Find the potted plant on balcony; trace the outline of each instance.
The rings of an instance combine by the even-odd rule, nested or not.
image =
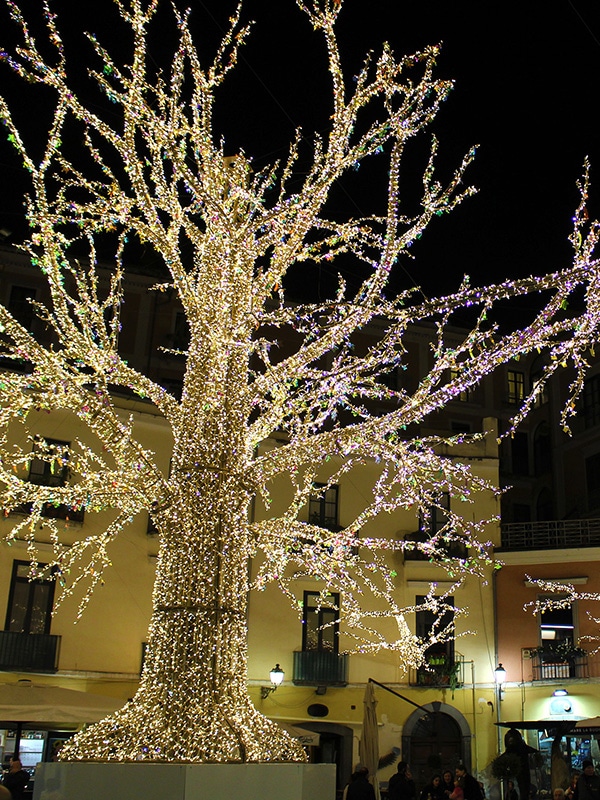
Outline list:
[[[534,651],[540,673],[539,678],[558,678],[583,677],[582,669],[586,663],[587,651],[575,644],[569,639],[555,641],[549,641]]]
[[[564,640],[551,641],[539,647],[535,651],[541,663],[559,663],[574,664],[578,658],[587,656],[587,651],[574,643],[569,639],[562,639]]]
[[[428,657],[426,666],[420,669],[418,675],[418,682],[420,685],[441,686],[449,686],[453,694],[459,683],[460,662],[451,656],[438,654]]]

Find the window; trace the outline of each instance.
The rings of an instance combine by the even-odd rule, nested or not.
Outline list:
[[[432,505],[424,512],[420,512],[419,523],[419,530],[405,536],[405,541],[425,543],[437,536],[448,521],[447,512],[450,508],[450,495],[446,492],[439,494],[438,504]],[[451,558],[465,558],[467,554],[467,547],[460,541],[443,542],[441,539],[437,544],[438,548],[443,548],[446,555]],[[419,561],[432,560],[428,554],[416,548],[412,548],[404,550],[404,560]]]
[[[511,521],[514,523],[527,523],[531,521],[531,508],[529,505],[520,503],[512,503]]]
[[[582,399],[583,405],[583,415],[585,428],[589,428],[600,423],[600,374],[592,377],[585,381]]]
[[[50,633],[51,616],[54,594],[55,584],[53,580],[41,579],[30,580],[30,566],[28,562],[14,561],[13,566],[8,602],[5,630],[18,633],[37,634],[46,634]]]
[[[397,367],[395,367],[390,370],[379,373],[376,378],[376,381],[382,385],[393,391],[397,391],[399,386],[399,371]]]
[[[70,475],[69,461],[70,455],[70,442],[46,438],[43,439],[44,447],[41,440],[34,444],[33,453],[39,452],[41,457],[42,452],[51,454],[38,458],[33,458],[30,463],[28,481],[35,484],[52,487],[61,487],[65,485]],[[84,517],[84,509],[75,509],[63,504],[46,503],[42,512],[45,517],[82,522]],[[25,513],[29,512],[29,508],[22,508]]]
[[[467,422],[452,420],[450,426],[452,433],[471,433],[471,423]]]
[[[575,631],[573,605],[569,605],[563,608],[549,608],[540,612],[540,639],[542,646],[547,646],[549,650],[560,643],[574,643],[574,629]],[[551,595],[546,598],[541,596],[540,600],[546,599],[555,601],[561,598],[556,595]]]
[[[548,384],[545,383],[540,393],[536,397],[534,405],[537,408],[549,402]],[[540,381],[543,376],[543,372],[540,372],[530,375],[531,385],[534,386]]]
[[[464,402],[470,401],[471,397],[471,391],[467,388],[463,388],[451,399],[458,400]],[[453,368],[450,372],[450,380],[453,381],[458,380],[462,372]]]
[[[339,529],[338,520],[338,491],[339,487],[336,485],[327,486],[324,484],[314,484],[315,492],[309,496],[309,523],[334,531]]]
[[[536,476],[542,475],[551,471],[552,467],[552,453],[550,427],[545,421],[535,428],[533,444],[534,450],[534,467]]]
[[[48,450],[54,457],[50,460],[35,458],[31,460],[28,481],[39,485],[60,487],[65,485],[69,475],[69,451],[70,443],[66,441],[48,439],[43,440]],[[35,443],[33,451],[41,453],[46,450],[42,443]]]
[[[176,313],[173,336],[173,349],[184,352],[188,349],[190,341],[190,331],[188,322],[184,312],[180,312]]]
[[[303,599],[303,622],[302,651],[323,651],[337,654],[339,645],[339,593],[331,594],[324,598],[317,592],[305,591]]]
[[[422,641],[426,641],[448,629],[454,630],[454,613],[450,608],[442,613],[429,609],[423,609],[416,612],[416,636]],[[454,642],[452,636],[449,641],[437,642],[429,646],[425,652],[426,662],[435,663],[432,659],[442,658],[450,661],[454,659]],[[416,596],[416,606],[422,606],[426,600],[425,596]],[[448,597],[445,601],[450,606],[454,604],[454,597]]]
[[[529,475],[529,458],[528,437],[528,433],[515,433],[510,441],[511,455],[511,470],[514,475]]]
[[[35,289],[19,286],[12,286],[11,289],[8,304],[8,309],[12,316],[24,327],[28,330],[32,329],[35,316],[34,306],[31,301],[35,299],[36,294]]]
[[[600,507],[600,452],[585,460],[587,499],[588,512],[596,509]]]
[[[425,513],[420,513],[419,525],[420,529],[428,533],[429,539],[438,534],[447,522],[447,516],[446,511],[450,509],[450,496],[448,492],[442,492],[438,499],[438,505],[431,505]]]
[[[525,378],[524,373],[512,370],[507,370],[507,402],[512,405],[519,404],[524,400],[525,394]]]
[[[12,286],[10,292],[7,305],[8,310],[19,324],[28,330],[32,330],[34,325],[35,315],[34,308],[30,301],[35,299],[35,290],[27,287],[17,286]],[[32,363],[22,358],[17,358],[6,356],[6,351],[2,345],[2,337],[0,337],[0,367],[19,372],[30,373],[33,369]]]
[[[554,508],[554,493],[547,487],[543,487],[537,496],[536,505],[536,521],[546,521],[555,519]]]
[[[537,674],[534,668],[534,678],[549,679],[574,678],[586,677],[587,665],[587,653],[578,647],[575,634],[575,607],[567,598],[563,598],[559,595],[540,596],[540,601],[549,600],[555,602],[564,599],[566,603],[565,607],[549,607],[540,612],[540,637],[541,647],[537,654]]]

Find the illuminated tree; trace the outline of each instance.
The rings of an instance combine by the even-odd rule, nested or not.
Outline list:
[[[215,94],[234,65],[245,33],[238,10],[212,64],[202,67],[185,15],[177,16],[178,44],[167,76],[149,66],[148,35],[156,10],[156,0],[115,0],[134,47],[131,63],[121,67],[95,37],[90,37],[100,67],[91,75],[114,106],[106,116],[68,83],[64,48],[54,17],[46,7],[47,42],[40,48],[15,3],[6,1],[23,37],[20,48],[1,57],[19,75],[54,92],[57,102],[42,158],[33,158],[5,102],[0,100],[0,117],[32,180],[27,209],[32,234],[24,247],[47,280],[52,301],[35,309],[54,335],[54,346],[45,347],[1,307],[3,357],[28,361],[30,373],[3,372],[0,412],[0,476],[4,509],[31,508],[8,536],[28,539],[33,571],[38,560],[35,537],[45,504],[58,502],[91,513],[112,512],[105,529],[62,551],[59,529],[48,519],[57,554],[52,564],[65,594],[82,591],[82,607],[108,564],[111,542],[139,511],[150,511],[160,537],[147,656],[138,693],[121,711],[75,737],[62,753],[66,759],[246,761],[303,759],[299,746],[252,707],[246,687],[248,561],[258,563],[255,589],[275,580],[293,598],[293,577],[308,574],[319,579],[322,592],[341,592],[344,629],[363,652],[394,648],[404,666],[417,665],[427,644],[411,634],[405,618],[411,610],[398,606],[388,555],[406,546],[419,546],[455,573],[477,572],[488,556],[482,521],[470,522],[451,511],[446,525],[431,541],[418,545],[361,536],[361,528],[379,513],[435,505],[442,490],[466,500],[486,486],[465,465],[441,454],[469,437],[411,438],[409,429],[508,360],[540,347],[550,354],[544,380],[567,359],[577,368],[571,401],[580,390],[586,351],[598,328],[598,264],[592,259],[598,228],[586,218],[587,171],[574,227],[575,264],[563,273],[480,289],[465,280],[453,295],[427,301],[416,289],[395,294],[388,289],[391,271],[435,216],[451,211],[471,190],[461,184],[473,150],[444,185],[437,177],[435,140],[422,178],[422,193],[415,214],[400,208],[399,179],[406,144],[432,121],[452,85],[433,76],[437,47],[398,60],[387,46],[378,57],[369,56],[352,82],[344,79],[334,27],[341,0],[319,0],[300,6],[326,39],[332,92],[330,130],[310,145],[299,132],[283,162],[255,172],[246,154],[230,158],[212,128]],[[127,238],[135,237],[159,255],[169,277],[155,289],[176,291],[187,318],[190,333],[181,401],[126,363],[118,353],[124,262]],[[339,533],[297,521],[324,461],[339,463],[330,480],[372,459],[381,465],[380,475],[362,512]],[[118,385],[149,399],[170,424],[174,441],[171,473],[165,477],[114,408],[110,391]],[[388,160],[387,206],[380,215],[336,218],[325,202],[344,173],[375,157]],[[340,273],[337,291],[327,302],[293,305],[284,293],[286,273],[312,263],[335,262],[340,255],[365,271],[361,286],[350,291]],[[39,436],[28,452],[11,444],[12,425],[26,426],[32,409],[73,412],[88,425],[100,445],[94,449],[76,441],[67,453]],[[402,339],[413,324],[429,321],[433,325],[431,367],[413,394],[387,389],[378,377],[407,361]],[[549,288],[547,306],[524,328],[502,332],[490,320],[496,301]],[[292,487],[290,506],[279,518],[256,523],[249,516],[253,501],[269,503],[269,488],[283,475]],[[71,483],[60,488],[24,481],[33,458],[72,469]],[[109,233],[117,243],[110,285],[104,290],[96,260],[98,236]],[[446,329],[455,311],[469,307],[474,323],[459,345],[448,345]],[[386,321],[383,337],[364,351],[355,346],[356,333],[377,319]],[[573,291],[587,295],[586,314],[568,317],[562,309]],[[458,564],[447,556],[449,541],[467,543],[469,556]],[[396,637],[383,637],[378,622],[397,622]],[[263,451],[258,445],[276,431],[281,446]],[[431,592],[430,609],[442,609],[447,601]],[[540,381],[524,405],[523,414],[543,387]],[[383,400],[390,404],[387,415],[371,412]],[[87,244],[86,258],[72,256]]]

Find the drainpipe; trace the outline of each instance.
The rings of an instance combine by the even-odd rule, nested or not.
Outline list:
[[[475,747],[474,748],[475,753],[474,762],[474,774],[478,774],[479,770],[478,765],[478,753],[477,730],[476,696],[475,675],[475,665],[474,660],[470,660],[471,670],[472,698],[473,729],[472,739],[473,739]]]

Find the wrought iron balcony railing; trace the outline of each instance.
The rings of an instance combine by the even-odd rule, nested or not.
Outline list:
[[[502,549],[514,551],[523,550],[576,548],[594,546],[600,546],[600,517],[591,519],[553,520],[534,522],[512,523],[502,523],[501,528],[501,535]]]
[[[316,650],[294,652],[294,664],[293,683],[297,685],[344,686],[348,684],[348,672],[349,662],[347,654],[338,654],[330,651]]]
[[[531,659],[532,681],[589,678],[588,653],[580,650],[569,653],[559,653],[550,648],[532,648],[529,652]]]
[[[409,674],[409,683],[413,686],[450,688],[454,689],[462,687],[464,683],[464,657],[456,652],[453,657],[449,656],[443,656],[430,658],[427,664],[416,669],[412,669]]]
[[[49,634],[33,634],[8,631],[0,631],[0,669],[5,671],[12,670],[40,672],[56,672],[58,668],[58,663],[61,637]]]

